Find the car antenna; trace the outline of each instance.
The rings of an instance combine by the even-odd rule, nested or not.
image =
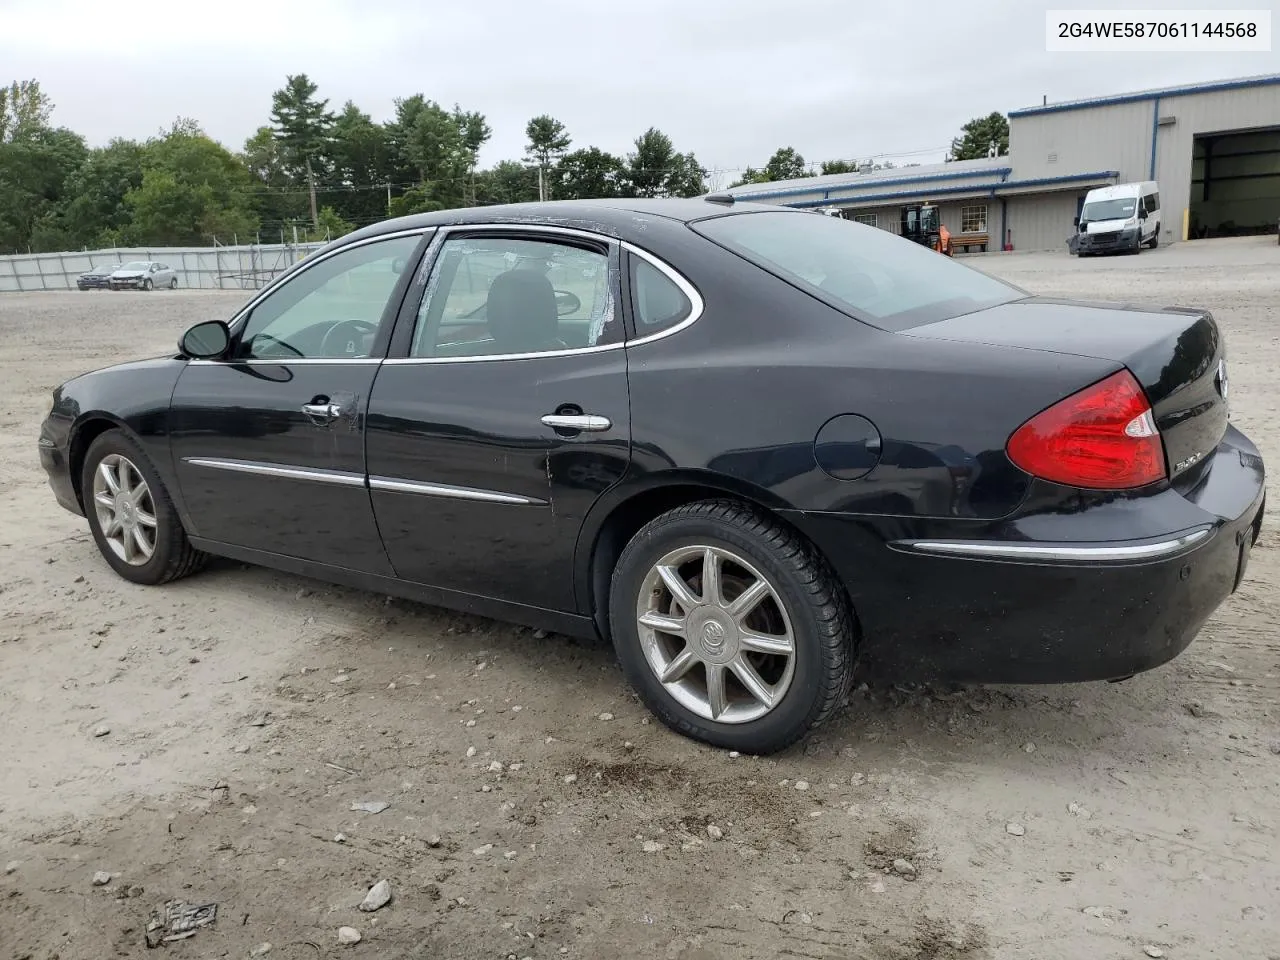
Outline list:
[[[733,205],[735,202],[735,197],[727,193],[716,193],[706,195],[703,199],[707,202],[725,205]]]

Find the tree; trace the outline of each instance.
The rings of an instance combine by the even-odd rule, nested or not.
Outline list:
[[[843,160],[833,160],[829,161],[824,161],[821,165],[820,171],[821,175],[847,174],[858,172],[858,168],[855,162]]]
[[[262,126],[246,140],[240,159],[250,175],[253,209],[265,228],[270,226],[273,232],[307,216],[307,190],[298,190],[289,170],[289,165],[285,158],[283,146],[270,126]]]
[[[595,147],[573,151],[560,159],[553,172],[554,194],[561,199],[583,199],[617,197],[622,195],[626,184],[626,164],[624,160]]]
[[[150,141],[145,145],[144,172],[140,186],[126,194],[125,203],[133,213],[127,239],[133,242],[160,245],[181,245],[252,236],[258,228],[258,220],[252,208],[248,191],[252,181],[244,164],[222,146],[202,133],[191,133],[183,129],[176,129],[167,136]]]
[[[68,189],[70,199],[63,212],[63,227],[68,235],[70,247],[117,245],[131,222],[130,210],[124,203],[125,195],[141,186],[143,174],[144,147],[136,141],[116,138],[103,147],[92,150],[71,179]]]
[[[14,81],[7,87],[0,87],[0,143],[29,140],[41,130],[46,129],[53,109],[53,104],[41,90],[38,81]]]
[[[563,124],[548,115],[540,115],[530,120],[526,127],[527,144],[526,149],[526,162],[534,163],[539,173],[539,199],[548,199],[545,183],[547,173],[553,162],[564,156],[572,142]]]
[[[960,136],[953,139],[949,157],[953,160],[964,160],[984,158],[989,156],[993,144],[996,156],[1007,156],[1009,147],[1009,125],[1006,117],[998,112],[994,112],[985,117],[976,118],[963,125]]]
[[[806,177],[811,175],[808,171],[803,157],[795,151],[793,147],[788,146],[777,150],[766,164],[764,170],[766,181],[778,181]]]
[[[310,209],[313,226],[318,226],[315,171],[322,161],[330,142],[331,129],[335,118],[326,108],[329,101],[316,98],[317,86],[304,74],[286,76],[286,86],[273,93],[272,119],[277,138],[282,144],[286,158],[297,173],[305,171],[310,197]]]
[[[631,195],[639,197],[692,197],[706,192],[706,170],[698,164],[693,154],[677,153],[669,136],[651,127],[635,141],[636,151],[628,156],[628,178]]]
[[[66,128],[45,128],[36,130],[22,139],[0,144],[0,251],[14,251],[64,249],[69,241],[62,219],[62,210],[71,198],[70,186],[74,175],[84,162],[88,152],[83,138]]]
[[[475,205],[475,177],[480,148],[492,137],[492,130],[482,113],[462,111],[455,103],[453,117],[461,133],[470,187],[470,204]]]
[[[351,232],[355,229],[354,225],[346,221],[331,206],[326,206],[321,209],[319,216],[319,225],[306,235],[306,239],[312,242],[331,241]]]
[[[524,202],[538,199],[537,171],[517,161],[507,160],[499,163],[489,170],[480,171],[477,176],[475,188],[475,196],[477,204],[488,205]]]
[[[419,171],[422,183],[430,186],[430,195],[444,207],[461,205],[469,169],[470,157],[460,125],[454,116],[434,101],[427,100],[417,113],[406,139],[405,154]]]
[[[333,127],[331,152],[334,178],[344,189],[331,196],[333,210],[343,218],[362,223],[369,223],[386,216],[388,205],[387,195],[394,176],[394,152],[387,127],[375,123],[349,100],[337,118]]]

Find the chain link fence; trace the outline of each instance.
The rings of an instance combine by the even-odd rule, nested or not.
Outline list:
[[[0,256],[0,292],[77,290],[77,277],[91,269],[134,261],[158,261],[177,271],[179,288],[252,290],[260,288],[293,264],[323,246],[322,242],[202,247],[173,247],[119,248],[89,251]]]

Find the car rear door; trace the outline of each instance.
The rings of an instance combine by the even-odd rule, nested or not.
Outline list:
[[[398,320],[390,357],[380,371],[370,399],[367,438],[369,485],[376,521],[397,576],[440,589],[564,612],[576,610],[572,561],[583,518],[595,500],[624,474],[630,459],[630,416],[619,279],[619,246],[614,240],[579,230],[490,227],[456,227],[439,235]]]
[[[371,387],[387,345],[400,299],[409,283],[409,269],[425,242],[422,230],[357,241],[315,259],[251,305],[234,324],[234,343],[228,360],[190,361],[178,380],[171,404],[171,450],[187,519],[193,536],[248,550],[283,555],[371,573],[391,573],[374,519],[365,478],[364,431]]]

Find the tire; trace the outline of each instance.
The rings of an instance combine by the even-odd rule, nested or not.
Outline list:
[[[151,291],[154,285],[151,279],[149,278],[143,280],[142,289],[145,291]]]
[[[187,576],[203,566],[206,556],[191,546],[173,503],[157,471],[136,440],[121,429],[111,429],[94,439],[87,452],[81,474],[81,496],[94,540],[107,563],[124,579],[144,585],[159,585]],[[127,486],[137,489],[139,479],[145,484],[145,494],[134,510],[119,504],[114,508],[98,507],[98,492],[108,493],[110,488],[105,479],[95,489],[95,482],[104,465],[114,474],[118,487],[122,478]],[[126,511],[126,519],[151,517],[155,525],[141,521],[134,524],[151,541],[152,551],[149,558],[127,531],[117,531],[109,538],[103,526],[122,510]]]
[[[1157,224],[1155,234],[1154,232],[1148,247],[1153,250],[1158,248],[1159,240],[1158,236],[1159,230],[1159,224]]]
[[[175,275],[171,280],[169,287],[170,290],[176,290],[178,287],[178,281]]]
[[[797,534],[750,506],[731,500],[706,500],[676,508],[647,523],[625,547],[613,573],[610,594],[611,635],[625,676],[652,712],[677,733],[720,747],[762,755],[789,747],[833,714],[849,692],[856,650],[856,625],[845,595],[819,554]],[[720,605],[703,603],[702,572],[710,549],[720,572]],[[759,599],[740,617],[725,609],[747,591],[759,589],[757,578],[765,584]],[[640,623],[641,615],[681,627],[690,639]],[[687,592],[681,604],[657,566],[662,563]],[[737,637],[742,624],[756,637],[752,649],[739,649]],[[760,651],[762,641],[785,647],[788,636],[790,654]],[[741,677],[745,672],[768,697],[752,695]],[[712,672],[725,679],[716,685],[721,695],[713,696],[709,681]],[[673,670],[670,682],[664,683],[658,671]]]

